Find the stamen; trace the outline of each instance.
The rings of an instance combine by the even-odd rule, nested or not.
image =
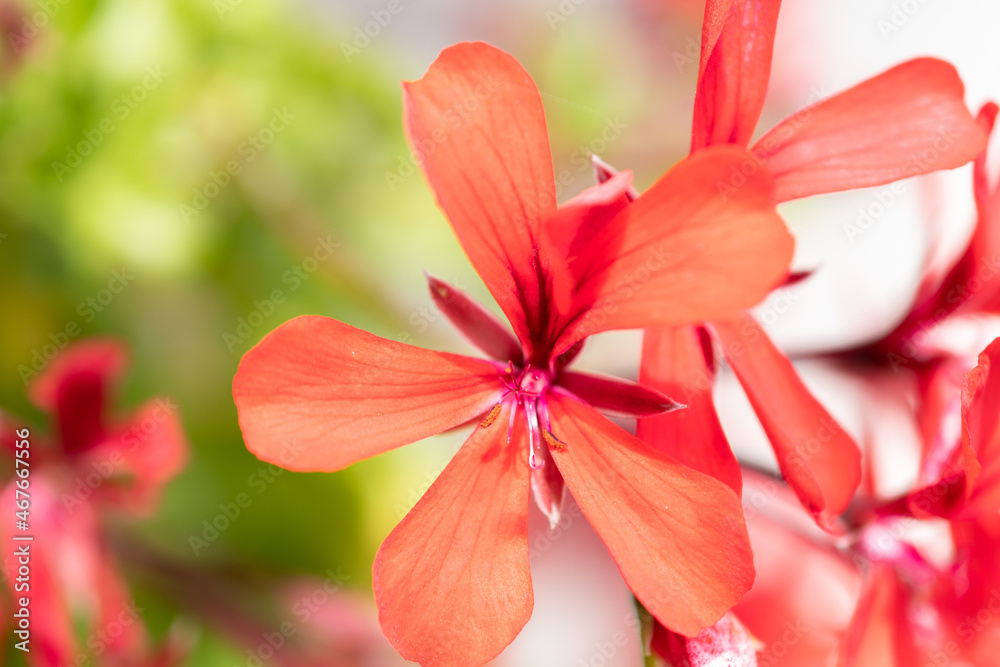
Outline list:
[[[534,470],[540,469],[544,464],[544,458],[540,457],[536,454],[536,446],[541,445],[541,439],[539,436],[539,423],[535,399],[533,397],[524,396],[523,401],[528,422],[529,432],[529,467]]]
[[[507,444],[511,443],[514,425],[518,407],[518,403],[515,397],[512,403],[510,413],[507,438]]]
[[[498,402],[480,424],[480,428],[486,429],[494,423],[502,412],[502,404]]]
[[[557,451],[564,451],[566,448],[566,444],[553,435],[549,430],[546,429],[541,432],[542,437],[549,447]]]

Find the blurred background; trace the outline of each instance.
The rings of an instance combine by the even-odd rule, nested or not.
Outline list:
[[[159,510],[150,520],[112,525],[134,597],[155,640],[179,622],[189,629],[188,665],[253,665],[259,637],[290,617],[295,590],[313,591],[332,579],[346,606],[328,619],[327,641],[364,644],[353,664],[389,665],[401,662],[378,634],[371,605],[370,566],[381,541],[425,490],[463,439],[462,433],[440,436],[331,474],[269,473],[242,445],[230,385],[240,357],[272,328],[300,313],[326,314],[385,337],[435,349],[473,353],[432,306],[424,284],[425,268],[494,306],[435,205],[402,135],[400,80],[419,78],[442,48],[457,41],[482,38],[514,54],[534,77],[544,99],[556,170],[573,174],[562,201],[591,184],[590,151],[619,168],[633,169],[641,191],[687,152],[703,2],[675,0],[516,0],[506,3],[394,0],[395,14],[384,0],[0,0],[0,318],[0,408],[40,428],[44,421],[24,395],[37,356],[75,322],[79,336],[117,336],[131,349],[132,365],[115,406],[124,413],[150,396],[169,395],[179,406],[191,450],[190,464],[168,488]],[[800,354],[849,346],[886,332],[907,309],[927,255],[955,253],[972,227],[971,177],[967,168],[914,181],[861,236],[846,232],[880,189],[810,199],[782,209],[799,240],[796,264],[817,274],[790,292],[792,307],[767,324],[784,348]],[[989,0],[852,0],[837,3],[785,0],[779,25],[771,87],[760,128],[915,55],[936,55],[954,62],[965,81],[970,109],[1000,97],[1000,6]],[[533,514],[531,532],[537,611],[498,665],[641,665],[637,636],[603,655],[601,647],[618,631],[631,628],[632,602],[611,561],[578,513],[569,512],[567,524],[554,534]],[[640,337],[626,332],[592,340],[578,366],[635,378]],[[726,386],[733,402],[727,421],[734,444],[755,453],[758,427]],[[204,530],[241,493],[253,501],[209,541]],[[205,582],[201,603],[171,584],[171,577]],[[248,618],[241,635],[219,619]],[[851,429],[851,405],[831,406]],[[824,369],[808,367],[807,377],[822,385]],[[22,660],[5,640],[8,661]]]

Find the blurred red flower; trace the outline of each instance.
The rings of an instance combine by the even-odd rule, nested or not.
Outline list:
[[[14,597],[28,596],[34,617],[31,652],[26,655],[29,664],[41,667],[63,667],[93,654],[107,664],[163,665],[175,648],[169,644],[161,650],[150,647],[139,610],[118,570],[117,562],[102,532],[100,517],[109,511],[141,516],[154,509],[162,489],[186,464],[187,447],[177,409],[167,398],[153,399],[122,420],[108,418],[112,387],[126,369],[126,352],[117,341],[96,339],[69,346],[27,387],[31,401],[51,417],[52,431],[40,435],[29,429],[28,447],[14,450],[28,463],[29,526],[16,535],[33,535],[31,542],[11,542],[15,533],[13,521],[18,494],[17,477],[3,488],[1,504],[13,520],[0,523],[0,537],[11,544],[30,545],[31,589],[17,589],[17,559],[5,559],[4,566],[8,587]],[[85,619],[83,643],[75,632],[79,618]]]

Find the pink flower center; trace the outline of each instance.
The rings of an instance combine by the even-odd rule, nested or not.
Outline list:
[[[547,395],[553,383],[551,373],[529,364],[522,369],[517,369],[509,362],[500,381],[507,390],[501,397],[500,401],[479,426],[486,428],[494,422],[504,408],[509,408],[510,416],[507,441],[511,441],[515,420],[519,409],[523,409],[527,423],[529,438],[528,464],[533,469],[540,469],[544,464],[545,458],[543,448],[545,444],[558,449],[564,448],[564,444],[551,434],[551,425],[547,403]]]

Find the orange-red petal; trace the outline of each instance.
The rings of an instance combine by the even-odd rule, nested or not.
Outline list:
[[[503,389],[494,366],[488,362],[451,354],[430,351],[383,339],[332,319],[318,316],[302,316],[285,323],[269,334],[244,356],[234,379],[233,392],[247,449],[262,459],[296,471],[335,471],[376,454],[441,432],[482,415],[495,405]]]
[[[874,186],[938,170],[958,167],[972,160],[985,146],[985,134],[965,106],[963,84],[952,64],[932,58],[918,58],[899,65],[850,89],[799,112],[781,122],[755,143],[750,151],[768,166],[775,178],[777,200],[784,201],[824,193]]]
[[[803,504],[824,528],[831,529],[836,517],[846,509],[861,480],[860,452],[853,440],[812,395],[802,382],[791,363],[772,342],[757,322],[746,312],[725,321],[713,322],[711,326],[720,338],[728,361],[741,384],[774,449],[782,473]]]
[[[923,663],[914,643],[914,631],[910,622],[910,595],[891,566],[884,564],[875,564],[865,582],[865,586],[844,642],[842,663],[854,667],[907,667]]]
[[[552,162],[541,96],[529,75],[512,56],[483,42],[468,42],[444,49],[421,80],[404,83],[404,119],[410,143],[432,188],[467,255],[508,318],[521,341],[527,346],[543,334],[544,284],[538,260],[540,221],[557,208]]]
[[[566,446],[551,453],[579,507],[607,546],[629,588],[657,620],[673,631],[692,636],[716,622],[749,588],[753,580],[752,558],[739,498],[730,488],[710,477],[697,472],[660,453],[617,426],[586,405],[568,397],[552,396],[549,401],[554,432]]]
[[[146,402],[127,420],[111,429],[107,439],[82,456],[79,466],[89,473],[98,472],[105,480],[94,490],[94,498],[125,512],[144,514],[155,509],[164,486],[184,469],[188,458],[188,446],[177,405],[167,398],[158,398]]]
[[[637,434],[643,441],[692,468],[722,481],[738,494],[742,494],[742,477],[739,464],[724,434],[715,409],[712,393],[715,371],[710,340],[706,331],[700,327],[686,326],[669,329],[647,329],[644,333],[640,379],[643,385],[673,397],[688,407],[677,412],[640,419],[637,426]]]
[[[607,330],[690,324],[726,315],[735,310],[754,305],[787,276],[794,242],[774,208],[771,178],[740,147],[715,145],[679,162],[591,240],[592,247],[607,250],[596,257],[578,285],[577,319],[563,331],[555,350],[560,353],[588,335]]]
[[[499,424],[477,429],[413,509],[383,542],[373,565],[375,599],[379,608],[379,619],[385,635],[403,657],[429,667],[471,667],[491,660],[516,636],[531,615],[533,599],[529,568],[528,535],[529,474],[525,432],[519,428],[512,443],[507,443],[506,409]]]
[[[692,137],[692,152],[713,144],[724,143],[747,145],[757,124],[767,90],[775,31],[781,0],[709,0],[706,4],[702,35],[702,53],[695,102]]]

